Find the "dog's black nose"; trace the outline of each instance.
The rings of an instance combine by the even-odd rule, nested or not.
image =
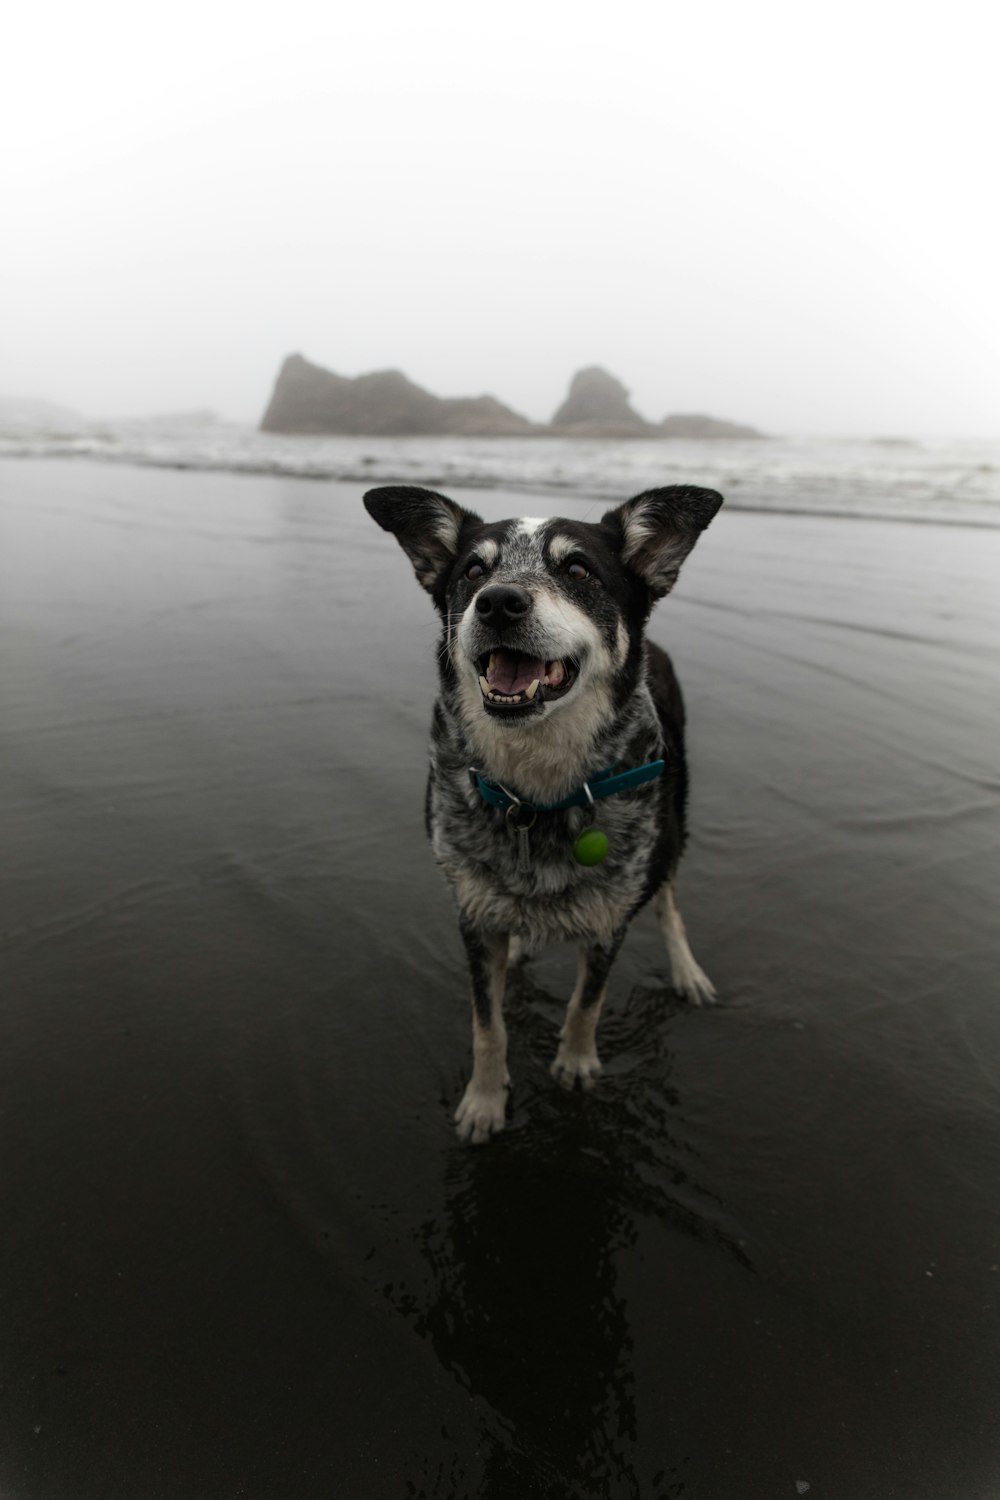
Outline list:
[[[484,589],[477,595],[475,603],[476,612],[484,619],[499,628],[521,619],[530,610],[531,598],[527,591],[515,585],[505,585],[497,584]]]

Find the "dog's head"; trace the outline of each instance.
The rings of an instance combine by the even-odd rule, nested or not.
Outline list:
[[[484,714],[498,725],[536,726],[558,715],[599,722],[633,689],[641,661],[642,630],[653,603],[672,589],[682,562],[723,502],[714,490],[686,485],[645,491],[591,524],[566,519],[486,521],[438,493],[414,487],[389,487],[368,491],[364,505],[379,525],[396,536],[446,623],[441,665],[445,678],[454,677],[465,719],[482,723]]]

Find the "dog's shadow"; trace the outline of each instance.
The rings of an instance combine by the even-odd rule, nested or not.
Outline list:
[[[597,1088],[589,1094],[561,1090],[547,1073],[565,1005],[544,992],[523,967],[511,971],[507,997],[514,1085],[507,1130],[482,1149],[455,1145],[446,1156],[446,1207],[443,1219],[422,1225],[418,1237],[430,1277],[428,1298],[407,1310],[440,1359],[475,1398],[484,1474],[478,1494],[498,1500],[533,1494],[559,1498],[641,1494],[633,1460],[636,1432],[629,1318],[618,1284],[617,1258],[635,1241],[641,1216],[650,1216],[717,1243],[747,1266],[745,1250],[725,1227],[722,1207],[697,1184],[697,1154],[684,1137],[666,1041],[665,1013],[677,1005],[666,991],[636,988],[623,1009],[602,1018],[601,1042],[609,1062]],[[424,1483],[411,1489],[413,1495],[441,1493],[426,1468]],[[675,1494],[667,1465],[655,1494]]]

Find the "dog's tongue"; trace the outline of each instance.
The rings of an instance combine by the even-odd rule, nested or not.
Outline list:
[[[505,695],[521,692],[530,686],[532,682],[545,676],[546,665],[543,660],[530,658],[502,650],[498,650],[494,653],[486,674],[489,685]]]

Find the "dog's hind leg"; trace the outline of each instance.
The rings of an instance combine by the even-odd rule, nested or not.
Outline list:
[[[661,885],[655,900],[656,911],[667,947],[671,968],[673,986],[676,992],[695,1005],[714,1002],[716,998],[715,988],[695,959],[688,944],[683,921],[675,900],[672,878]]]
[[[551,1067],[551,1075],[563,1086],[571,1090],[578,1079],[584,1089],[592,1088],[602,1068],[596,1048],[596,1029],[606,992],[608,975],[624,934],[616,934],[610,943],[585,943],[580,945],[576,986],[568,1006],[557,1055]]]
[[[473,1074],[455,1114],[455,1120],[460,1138],[480,1145],[505,1126],[506,1089],[510,1081],[506,1063],[507,1041],[503,1012],[503,1003],[508,957],[509,936],[485,933],[463,920],[461,927],[472,974],[473,1008]]]

